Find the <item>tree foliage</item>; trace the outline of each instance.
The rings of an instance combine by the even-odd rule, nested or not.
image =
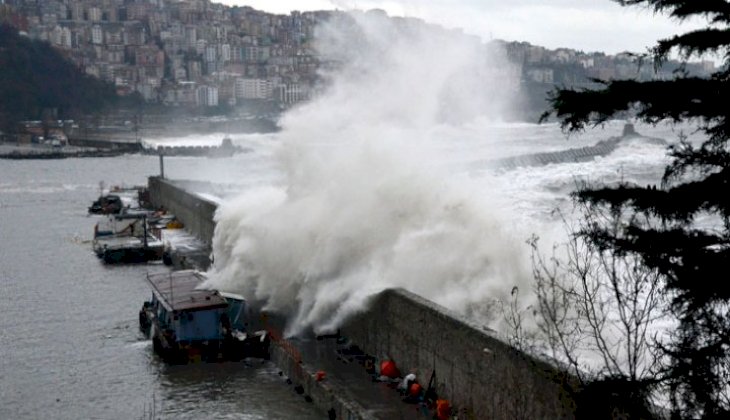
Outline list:
[[[600,225],[620,238],[626,220],[641,215],[626,215],[619,209],[593,207],[583,203],[577,203],[582,217],[575,224],[562,217],[569,238],[565,243],[554,245],[552,255],[546,256],[538,250],[538,237],[533,237],[530,241],[536,301],[533,307],[537,329],[534,351],[548,355],[563,366],[579,383],[573,391],[577,418],[614,418],[618,412],[624,417],[648,419],[658,417],[652,414],[652,399],[657,384],[656,375],[661,367],[658,345],[666,342],[666,336],[660,332],[660,325],[669,321],[667,302],[662,292],[663,278],[657,270],[647,267],[636,255],[617,253],[602,247],[579,233]]]
[[[117,105],[119,101],[113,85],[84,74],[75,66],[48,44],[18,35],[16,28],[6,25],[0,25],[0,125],[6,129],[12,129],[14,122],[25,119],[39,119],[44,109],[56,109],[60,118],[72,118],[76,115],[101,112]]]
[[[616,237],[622,237],[624,223],[629,216],[611,209],[589,208],[585,205],[579,205],[583,218],[574,225],[563,219],[569,238],[566,243],[554,246],[553,255],[546,257],[539,252],[536,237],[529,241],[532,248],[533,272],[535,280],[537,326],[547,345],[548,354],[564,363],[581,383],[586,384],[599,377],[625,377],[632,381],[652,381],[657,364],[656,344],[662,341],[657,337],[658,323],[667,321],[667,306],[661,290],[664,279],[656,269],[649,268],[635,255],[612,252],[579,233],[597,226],[607,229]],[[598,364],[592,366],[583,359],[598,360]]]
[[[621,112],[630,111],[641,121],[654,124],[665,121],[694,123],[704,135],[703,143],[694,145],[683,141],[670,149],[671,163],[666,169],[661,185],[643,187],[626,184],[615,187],[583,189],[576,193],[576,199],[589,206],[630,212],[642,218],[631,217],[618,233],[600,224],[590,224],[579,234],[600,249],[620,255],[637,256],[648,269],[656,270],[666,279],[663,287],[678,321],[669,342],[661,348],[667,360],[666,368],[655,377],[666,386],[675,418],[730,418],[730,276],[727,271],[730,266],[730,125],[730,2],[723,0],[622,0],[623,5],[642,6],[681,20],[692,18],[706,19],[708,27],[660,41],[652,51],[654,59],[660,62],[674,51],[685,59],[715,52],[724,60],[722,66],[709,78],[690,77],[678,71],[673,79],[642,82],[630,80],[600,81],[602,88],[595,90],[556,89],[550,96],[552,111],[543,118],[555,113],[565,130],[574,131],[601,124]]]

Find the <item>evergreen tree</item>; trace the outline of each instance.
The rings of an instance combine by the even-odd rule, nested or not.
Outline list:
[[[632,80],[597,81],[603,86],[596,90],[556,89],[549,97],[552,109],[542,120],[554,114],[560,119],[564,130],[575,131],[603,123],[618,113],[630,111],[641,121],[654,124],[665,121],[694,123],[706,135],[700,145],[692,145],[683,141],[670,149],[671,162],[666,169],[661,185],[643,187],[627,184],[611,187],[585,189],[575,194],[577,200],[594,208],[633,212],[644,217],[629,219],[652,221],[648,223],[628,222],[618,235],[600,224],[589,225],[580,234],[596,246],[620,255],[637,255],[648,268],[659,270],[665,279],[664,288],[679,323],[670,333],[670,343],[662,348],[668,363],[656,380],[667,387],[674,418],[730,418],[730,144],[730,94],[730,0],[619,0],[622,5],[642,6],[679,20],[694,18],[706,19],[707,27],[661,40],[650,52],[658,65],[674,52],[686,60],[717,52],[723,61],[722,66],[708,78],[691,77],[685,72],[677,72],[672,79],[640,82]]]

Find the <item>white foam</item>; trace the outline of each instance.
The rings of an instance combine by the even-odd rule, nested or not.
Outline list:
[[[354,15],[354,24],[333,24],[319,32],[324,45],[343,47],[322,52],[344,63],[340,72],[328,75],[332,87],[319,98],[289,113],[282,120],[282,147],[276,156],[285,176],[282,184],[254,188],[220,206],[214,246],[215,266],[210,278],[213,286],[264,301],[267,308],[290,315],[289,334],[295,334],[305,328],[332,330],[347,316],[363,308],[368,296],[390,287],[404,287],[462,313],[486,300],[506,296],[514,285],[527,280],[520,235],[510,231],[489,193],[477,192],[456,181],[445,169],[439,146],[443,132],[490,111],[495,117],[510,107],[502,87],[510,85],[509,72],[497,64],[501,57],[485,57],[483,47],[448,34],[414,29],[402,31],[389,20],[362,14]]]
[[[587,146],[621,133],[623,122],[609,122],[604,129],[573,136],[568,141],[555,124],[504,123],[504,115],[510,110],[512,74],[494,50],[486,59],[482,47],[445,35],[413,30],[401,34],[392,22],[357,13],[349,24],[334,24],[319,31],[325,57],[343,65],[340,71],[324,75],[332,86],[313,101],[287,113],[281,121],[282,131],[262,143],[277,166],[257,162],[261,171],[243,193],[220,204],[213,247],[216,262],[210,274],[211,286],[263,301],[266,308],[289,315],[289,335],[310,327],[320,331],[331,330],[352,314],[364,308],[368,297],[388,287],[403,287],[468,316],[487,316],[484,322],[495,321],[484,310],[495,299],[505,299],[515,285],[521,289],[520,296],[528,299],[532,281],[526,238],[537,232],[548,247],[565,235],[552,209],[570,207],[569,193],[581,181],[606,182],[624,181],[658,182],[666,159],[663,147],[639,142],[623,145],[611,154],[588,162],[557,164],[507,171],[471,173],[468,163],[507,156]],[[656,133],[637,123],[639,133],[668,138],[667,129]]]

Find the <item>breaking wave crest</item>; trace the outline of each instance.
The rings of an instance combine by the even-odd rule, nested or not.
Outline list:
[[[498,194],[477,194],[445,173],[433,144],[438,126],[462,123],[486,114],[498,117],[510,108],[505,89],[512,75],[495,50],[486,55],[484,45],[446,31],[390,20],[374,14],[354,14],[319,29],[323,57],[339,64],[338,70],[327,75],[331,87],[310,103],[290,111],[281,121],[281,147],[276,156],[284,174],[283,183],[252,189],[219,205],[213,249],[216,262],[210,273],[210,286],[237,292],[264,304],[265,309],[288,315],[287,335],[295,335],[311,327],[320,332],[335,330],[348,316],[366,308],[368,297],[387,288],[402,287],[462,313],[483,307],[482,303],[508,295],[513,286],[522,284],[528,277],[521,242],[511,239],[525,237],[507,232],[495,200]]]

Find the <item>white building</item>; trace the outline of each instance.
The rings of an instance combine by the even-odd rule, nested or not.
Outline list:
[[[201,86],[197,88],[197,106],[206,106],[210,107],[214,106],[218,106],[218,88],[213,86]]]
[[[92,7],[87,10],[87,17],[89,21],[96,22],[100,22],[102,19],[102,11],[100,8],[96,7]]]
[[[279,101],[285,104],[294,104],[308,99],[309,95],[308,94],[309,92],[297,83],[288,83],[286,84],[279,85],[277,89],[278,93],[278,97]]]
[[[94,25],[91,30],[91,40],[92,44],[96,44],[99,45],[103,43],[103,33],[102,28],[98,25]]]
[[[210,63],[211,62],[215,62],[217,59],[217,52],[215,46],[208,46],[205,48],[204,57],[205,61]]]
[[[231,46],[228,44],[222,44],[220,47],[220,56],[222,61],[226,62],[231,61]]]
[[[245,99],[268,99],[272,97],[273,91],[272,82],[264,79],[246,78],[238,78],[235,83],[235,97]]]
[[[72,46],[72,35],[70,29],[66,27],[55,26],[50,35],[50,40],[52,44],[65,48],[70,49]]]
[[[540,83],[554,83],[554,74],[552,69],[546,68],[535,68],[533,69],[527,69],[527,76],[533,81]]]

